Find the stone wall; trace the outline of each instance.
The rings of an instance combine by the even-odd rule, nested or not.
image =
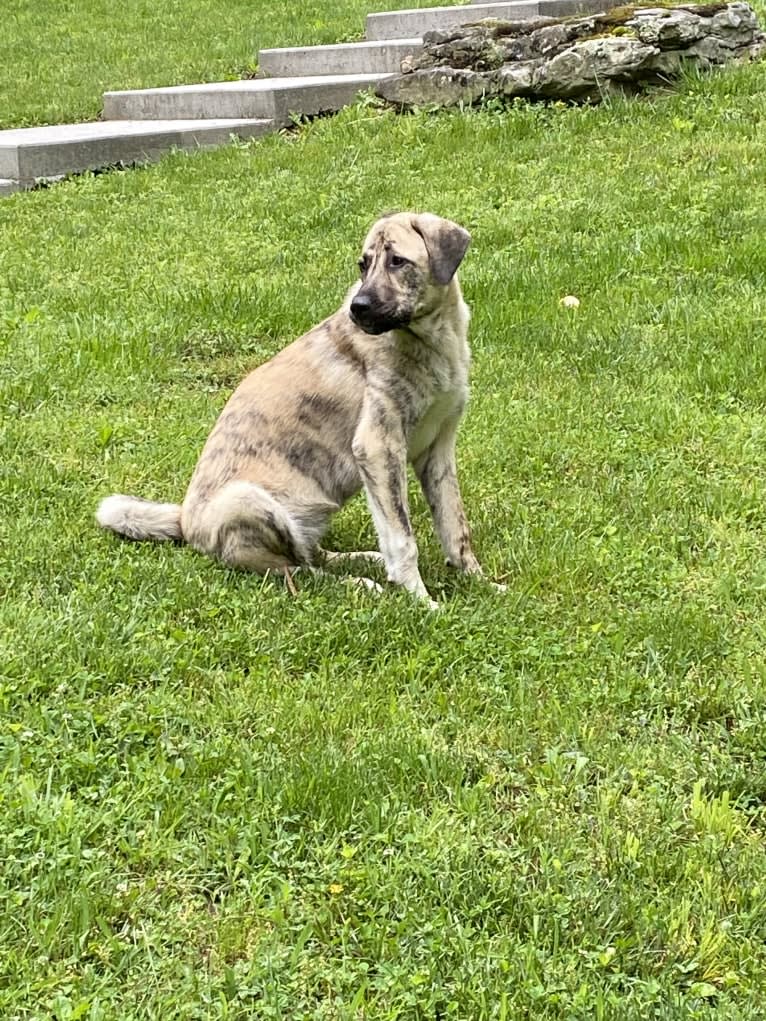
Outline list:
[[[383,98],[401,108],[471,104],[493,97],[596,101],[613,92],[634,92],[675,78],[686,63],[707,69],[733,61],[757,59],[766,53],[766,36],[761,32],[753,9],[745,1],[673,7],[624,7],[594,15],[557,19],[541,18],[520,22],[487,20],[445,32],[429,32],[424,38],[424,52],[402,64],[402,74],[379,83],[377,91]]]

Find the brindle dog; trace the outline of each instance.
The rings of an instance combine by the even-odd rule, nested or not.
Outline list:
[[[96,514],[99,525],[131,539],[180,540],[234,567],[260,572],[277,571],[289,575],[297,567],[314,567],[333,558],[363,556],[383,559],[389,580],[433,605],[421,577],[407,498],[407,461],[411,462],[423,488],[448,563],[470,574],[482,573],[471,543],[456,472],[455,443],[457,428],[467,400],[470,352],[467,341],[469,314],[455,274],[470,244],[470,234],[459,225],[431,214],[400,213],[382,218],[368,232],[360,262],[361,281],[350,291],[341,309],[247,376],[228,401],[204,447],[182,505],[154,503],[118,494],[104,499]],[[379,540],[380,553],[327,553],[318,546],[331,515],[363,486]]]

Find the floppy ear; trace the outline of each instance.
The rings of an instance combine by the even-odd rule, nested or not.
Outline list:
[[[428,252],[432,276],[438,284],[445,285],[450,282],[463,259],[470,244],[471,237],[468,231],[452,221],[430,214],[421,214],[413,217],[412,227],[422,238]]]

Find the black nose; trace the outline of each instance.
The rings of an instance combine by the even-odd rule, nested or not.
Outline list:
[[[356,318],[364,319],[369,313],[372,306],[372,302],[369,296],[361,293],[355,296],[352,301],[350,307],[351,314]]]

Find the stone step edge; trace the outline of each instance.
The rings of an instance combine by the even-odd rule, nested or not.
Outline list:
[[[4,178],[0,178],[0,197],[5,197],[23,190],[28,190],[36,185],[38,181],[24,182],[17,180]]]
[[[29,179],[19,180],[14,179],[0,178],[0,198],[23,191],[28,191],[46,187],[59,183],[74,175],[74,171],[70,174],[63,174],[47,176],[42,176]]]
[[[371,40],[310,46],[268,48],[258,51],[258,63],[260,72],[270,78],[310,76],[320,73],[331,75],[354,73],[398,72],[401,60],[410,53],[418,53],[424,44],[421,36],[389,40]]]
[[[539,16],[564,17],[581,13],[596,13],[613,8],[620,0],[516,0],[484,0],[480,3],[463,4],[447,7],[425,7],[367,14],[366,23],[366,41],[393,41],[434,30],[443,30],[489,18],[496,18],[500,20],[525,20]]]
[[[415,35],[421,35],[430,30],[447,28],[492,16],[508,17],[508,14],[496,15],[491,12],[492,7],[517,9],[519,19],[537,16],[538,0],[496,0],[496,2],[479,5],[462,4],[448,7],[428,7],[378,12],[368,14],[365,21],[365,36],[368,41],[394,40]]]
[[[273,120],[278,127],[290,126],[294,121],[294,115],[313,116],[321,113],[336,112],[351,103],[359,93],[374,86],[391,73],[375,72],[366,74],[325,75],[245,79],[144,89],[105,92],[103,97],[104,116],[111,120],[204,119],[208,118],[263,119]]]
[[[226,144],[234,136],[251,139],[261,137],[276,130],[276,125],[264,119],[223,119],[156,121],[100,121],[0,130],[0,195],[9,195],[16,191],[58,180],[65,176],[122,164],[141,164],[153,162],[172,150],[193,151]]]

